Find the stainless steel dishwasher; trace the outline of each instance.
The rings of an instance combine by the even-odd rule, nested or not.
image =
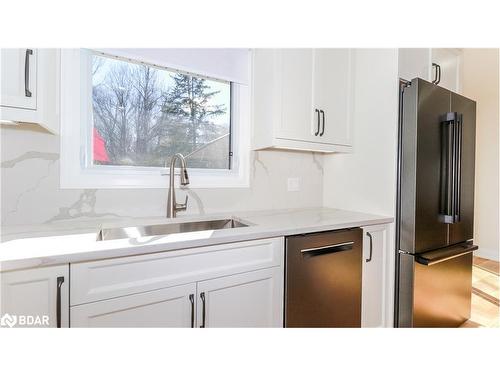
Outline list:
[[[286,238],[285,302],[285,327],[361,327],[362,250],[362,231],[359,227],[342,230],[303,235],[291,236]]]

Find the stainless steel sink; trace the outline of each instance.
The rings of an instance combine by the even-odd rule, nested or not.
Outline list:
[[[247,227],[248,225],[234,219],[231,218],[227,219],[223,219],[207,221],[188,222],[176,223],[161,224],[142,226],[116,228],[102,229],[98,232],[97,241],[131,238],[136,238],[148,236],[158,236],[179,233],[212,230],[227,229],[232,228]]]

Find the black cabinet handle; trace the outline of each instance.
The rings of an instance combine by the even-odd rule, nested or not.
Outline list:
[[[317,113],[317,130],[314,134],[315,136],[319,136],[318,135],[320,131],[320,111],[317,109],[315,109],[315,113]]]
[[[194,294],[190,294],[189,297],[189,298],[191,305],[191,328],[194,328],[194,312],[195,314],[194,307]]]
[[[322,110],[320,110],[320,112],[322,116],[322,129],[320,134],[319,135],[319,136],[323,136],[323,135],[325,131],[325,112]]]
[[[439,64],[433,63],[432,64],[432,65],[435,69],[435,77],[433,81],[431,82],[436,85],[437,85],[440,83],[441,77],[441,68]]]
[[[202,301],[202,323],[200,326],[200,328],[205,328],[206,318],[206,304],[205,293],[203,292],[199,294]]]
[[[373,250],[373,239],[371,233],[368,232],[366,233],[369,238],[370,242],[369,253],[369,258],[364,261],[369,262],[372,260]]]
[[[62,285],[64,282],[64,277],[60,276],[62,277],[57,277],[57,287],[56,306],[56,312],[57,328],[61,328],[61,289]]]
[[[32,95],[31,90],[30,92],[29,87],[30,73],[29,75],[30,61],[29,56],[33,54],[33,50],[31,49],[26,49],[25,56],[25,96],[27,97],[31,97]]]

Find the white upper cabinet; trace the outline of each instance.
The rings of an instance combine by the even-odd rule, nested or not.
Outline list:
[[[351,146],[350,129],[350,121],[352,98],[351,50],[347,49],[316,49],[314,52],[314,108],[319,111],[319,120],[320,128],[315,130],[319,133],[315,141],[331,144]]]
[[[399,49],[399,76],[407,81],[418,77],[437,84],[445,88],[458,93],[461,92],[462,51],[459,49],[448,49],[444,48],[432,49]]]
[[[460,77],[462,53],[454,49],[432,49],[432,57],[433,69],[434,79],[438,79],[439,85],[447,89],[458,93],[461,92],[461,82]]]
[[[351,51],[347,49],[256,49],[253,55],[253,112],[254,116],[253,139],[253,149],[267,149],[272,148],[301,150],[323,152],[349,152],[351,148],[350,125],[352,107],[353,83]]]
[[[58,106],[59,84],[59,51],[55,49],[34,49],[26,48],[22,49],[0,49],[1,86],[0,105],[0,123],[37,123],[52,133],[57,134],[59,130],[59,113]]]
[[[313,112],[311,111],[312,105],[313,69],[313,59],[314,57],[312,49],[291,49],[284,50],[279,54],[280,64],[282,74],[281,89],[281,119],[277,133],[278,138],[302,141],[312,141],[312,128]]]
[[[37,110],[37,61],[38,51],[35,49],[1,49],[1,89],[0,102],[2,106],[33,110]]]

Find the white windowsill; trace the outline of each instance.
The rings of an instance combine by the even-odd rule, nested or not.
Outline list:
[[[169,184],[169,173],[168,169],[159,168],[154,171],[127,170],[125,171],[116,170],[110,171],[104,171],[97,168],[88,168],[90,169],[74,170],[69,173],[61,174],[61,188],[76,189],[103,189],[160,188],[168,188]],[[249,187],[249,179],[248,174],[239,173],[235,171],[199,170],[190,170],[188,167],[188,172],[190,181],[189,188],[242,188]],[[178,182],[176,177],[176,187]]]

